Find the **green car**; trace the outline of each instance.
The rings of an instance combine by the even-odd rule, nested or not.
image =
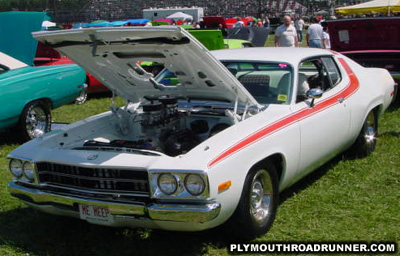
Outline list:
[[[27,62],[33,63],[33,59],[36,48],[31,46],[38,42],[31,37],[29,29],[35,28],[35,22],[40,25],[44,18],[37,13],[29,13],[11,12],[9,13],[1,13],[0,17],[0,21],[8,21],[0,24],[11,24],[9,20],[27,21],[28,28],[12,29],[5,31],[7,26],[2,26],[0,30],[1,34],[7,34],[7,40],[0,40],[0,102],[2,102],[0,109],[0,130],[15,127],[22,140],[28,140],[40,136],[51,129],[51,110],[74,101],[85,86],[85,71],[77,65],[69,65],[47,66],[40,67],[28,66]],[[18,55],[18,59],[10,56],[12,52]],[[14,37],[21,40],[12,40]],[[18,22],[17,24],[26,24]]]
[[[238,39],[224,39],[225,48],[228,49],[245,48],[250,47],[254,47],[254,46],[250,41]]]

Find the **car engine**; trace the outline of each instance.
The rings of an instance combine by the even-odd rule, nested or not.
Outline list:
[[[196,146],[203,141],[232,125],[232,121],[225,113],[227,106],[221,106],[217,107],[212,105],[201,103],[195,104],[188,102],[182,106],[178,106],[178,101],[175,97],[162,96],[155,98],[150,98],[144,103],[134,110],[127,108],[118,108],[113,110],[113,115],[116,121],[115,127],[119,135],[117,139],[115,136],[102,136],[101,140],[94,138],[85,141],[83,148],[120,148],[153,151],[160,152],[170,156],[176,156],[184,154]]]

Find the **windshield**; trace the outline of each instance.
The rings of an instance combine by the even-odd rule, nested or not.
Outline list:
[[[222,62],[227,68],[242,84],[260,104],[288,104],[290,101],[292,88],[293,72],[291,66],[285,63],[248,62],[234,62]]]
[[[227,68],[241,83],[260,104],[289,104],[291,98],[293,75],[293,71],[290,65],[286,63],[247,62],[239,62],[222,62]],[[178,84],[179,80],[174,73],[166,69],[164,69],[156,78],[156,82],[169,86],[173,86]]]

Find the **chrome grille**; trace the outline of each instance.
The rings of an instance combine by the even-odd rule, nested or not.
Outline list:
[[[119,169],[99,168],[83,167],[41,162],[36,164],[39,182],[43,184],[51,185],[60,187],[68,187],[78,189],[109,193],[138,194],[149,194],[149,188],[147,172],[146,170],[129,170]]]

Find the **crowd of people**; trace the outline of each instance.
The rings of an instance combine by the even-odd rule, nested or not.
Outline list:
[[[297,17],[294,21],[290,16],[287,15],[283,17],[283,24],[278,27],[275,32],[275,46],[280,47],[296,47],[300,46],[303,42],[303,35],[304,21],[301,17]],[[306,34],[306,42],[308,47],[313,48],[317,48],[330,49],[330,39],[327,27],[323,27],[320,23],[320,20],[317,18],[313,18],[312,23],[308,28]]]
[[[303,19],[298,15],[294,20],[290,15],[285,15],[282,20],[283,20],[283,24],[277,27],[275,31],[275,43],[274,41],[276,47],[300,47],[303,43],[303,34],[305,23]],[[315,17],[311,19],[311,25],[307,27],[306,34],[306,43],[308,47],[313,48],[317,48],[330,49],[330,39],[327,27],[323,27],[320,23],[321,18]],[[258,19],[249,26],[260,27],[270,27],[270,22],[267,16],[263,19]],[[234,27],[244,27],[245,25],[243,21],[238,18],[236,24],[235,22]]]

